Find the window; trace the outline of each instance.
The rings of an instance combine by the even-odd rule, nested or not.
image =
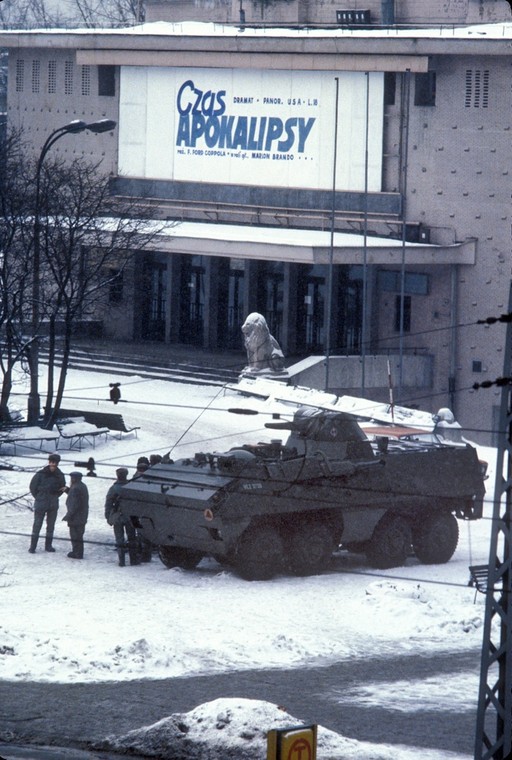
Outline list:
[[[425,73],[419,73],[415,74],[415,90],[414,105],[419,106],[435,106],[436,102],[436,76],[435,72],[429,72]]]
[[[465,108],[488,108],[489,94],[489,70],[475,70],[467,69],[465,76]]]
[[[25,61],[22,59],[16,59],[16,69],[15,88],[16,92],[23,92],[24,88]]]
[[[115,66],[109,65],[100,65],[98,68],[98,96],[115,96]]]
[[[411,328],[411,296],[405,295],[403,301],[403,333],[410,332]],[[395,324],[394,328],[396,332],[401,332],[402,308],[402,300],[400,295],[395,296]]]
[[[57,70],[57,64],[55,60],[50,60],[48,63],[48,93],[52,94],[56,92]]]
[[[40,60],[32,60],[32,74],[31,83],[32,93],[40,93],[40,70],[41,72]]]
[[[405,272],[404,283],[404,293],[420,295],[428,295],[429,291],[429,276],[426,274],[411,272]],[[401,292],[401,281],[402,277],[400,271],[380,270],[378,274],[380,288],[384,291],[393,292]]]
[[[90,95],[91,73],[91,69],[89,65],[83,65],[81,68],[81,92],[82,96],[86,96]]]
[[[64,94],[69,95],[73,93],[73,61],[65,61],[64,80]]]
[[[123,272],[116,269],[110,269],[109,272],[110,285],[109,292],[109,303],[114,304],[118,304],[122,302],[123,298]]]
[[[384,72],[384,106],[390,106],[395,105],[396,89],[396,76],[395,72]]]

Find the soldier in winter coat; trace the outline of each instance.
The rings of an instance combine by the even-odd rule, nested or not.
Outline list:
[[[70,474],[70,485],[67,490],[68,494],[66,501],[67,513],[62,519],[68,523],[72,549],[67,555],[70,559],[83,559],[84,545],[83,538],[88,517],[89,505],[89,495],[87,486],[82,481],[82,472],[75,471]]]
[[[105,502],[105,517],[109,525],[113,526],[119,560],[119,566],[125,566],[125,555],[127,547],[131,566],[140,564],[136,531],[130,520],[119,511],[118,506],[118,501],[122,488],[128,481],[128,469],[121,467],[116,470],[117,479],[108,490]]]
[[[39,471],[32,477],[29,488],[34,500],[34,518],[29,553],[35,553],[41,528],[46,516],[46,526],[45,549],[48,553],[56,551],[52,545],[55,524],[57,516],[60,496],[65,490],[65,476],[59,468],[60,456],[56,454],[50,454],[48,458],[48,465]]]

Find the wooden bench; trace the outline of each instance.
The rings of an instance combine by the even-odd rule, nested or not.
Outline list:
[[[111,433],[113,431],[120,434],[117,437],[121,438],[123,434],[135,433],[137,438],[137,431],[141,426],[136,426],[128,427],[125,423],[122,415],[118,413],[111,413],[64,409],[59,409],[59,421],[66,418],[81,417],[87,422],[98,427],[107,427]]]
[[[479,565],[469,566],[470,575],[470,579],[468,586],[476,588],[476,591],[486,594],[489,588],[489,583],[490,567],[487,563],[486,565]],[[503,582],[501,577],[498,581],[500,585],[499,588],[492,588],[492,592],[502,591]]]
[[[60,439],[69,441],[69,449],[81,451],[83,443],[88,443],[95,448],[96,437],[103,435],[107,436],[110,431],[108,427],[99,427],[86,421],[83,417],[70,418],[67,420],[59,420],[56,424]]]
[[[16,427],[0,427],[0,446],[4,444],[11,444],[14,448],[14,453],[16,456],[16,444],[22,444],[39,441],[39,447],[41,450],[43,441],[54,441],[57,449],[58,445],[59,434],[57,431],[49,430],[34,426],[20,426]]]

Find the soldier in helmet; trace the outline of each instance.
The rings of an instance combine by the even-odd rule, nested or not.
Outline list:
[[[445,407],[440,409],[433,418],[436,424],[433,433],[442,439],[446,442],[453,443],[463,443],[462,436],[462,429],[460,424],[455,419],[453,412],[448,408]]]
[[[146,563],[152,561],[152,555],[153,545],[137,530],[137,536],[139,556],[141,562]],[[134,479],[142,476],[151,465],[149,459],[145,456],[140,456],[137,461],[136,472],[134,476]]]
[[[138,556],[136,531],[129,518],[123,515],[120,511],[118,505],[119,496],[123,487],[128,481],[128,470],[123,467],[116,469],[116,475],[117,479],[108,490],[105,502],[105,517],[108,523],[113,527],[119,561],[119,566],[125,566],[126,548],[128,551],[130,565],[139,565],[140,561]]]

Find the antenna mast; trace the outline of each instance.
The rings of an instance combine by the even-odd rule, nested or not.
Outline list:
[[[512,290],[511,286],[507,319],[495,320],[507,322],[503,377],[497,384],[502,386],[493,514],[491,534],[481,666],[474,760],[512,760],[512,609],[511,605],[512,545],[512,326],[510,320],[512,309]],[[495,617],[497,624],[493,625]]]

